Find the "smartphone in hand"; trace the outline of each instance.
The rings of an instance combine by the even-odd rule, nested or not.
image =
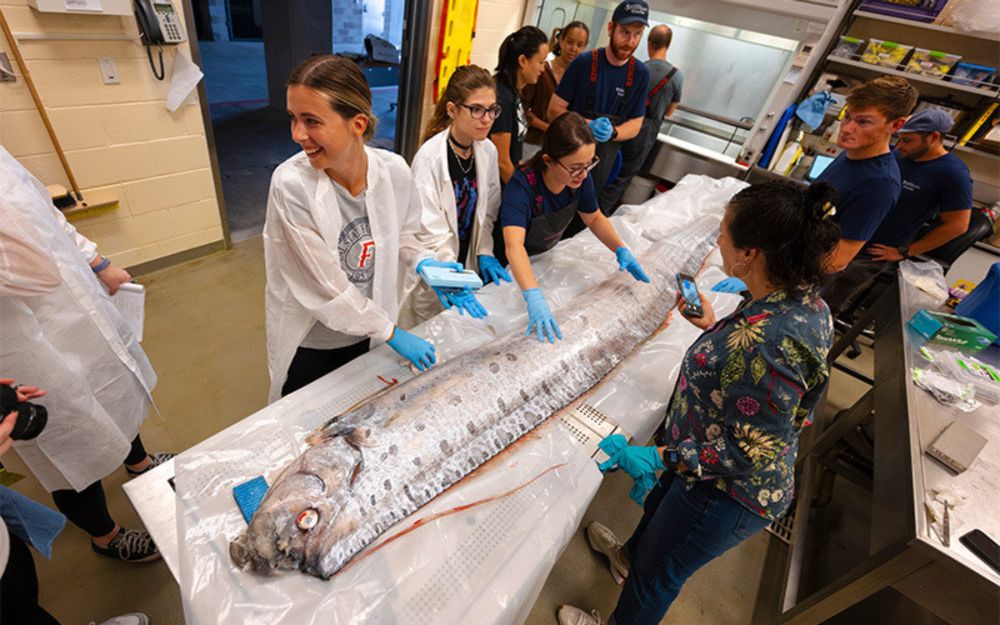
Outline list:
[[[679,292],[686,303],[685,316],[693,318],[699,318],[704,316],[704,310],[701,303],[696,284],[693,277],[687,274],[679,273],[676,276]]]

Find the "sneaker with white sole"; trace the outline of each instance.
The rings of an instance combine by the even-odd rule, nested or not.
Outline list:
[[[148,532],[141,530],[133,530],[122,528],[106,547],[101,547],[91,541],[92,549],[100,555],[128,562],[146,562],[160,559],[161,555]]]
[[[559,625],[606,625],[600,614],[596,609],[589,612],[580,609],[570,605],[561,605],[557,612],[557,617]]]
[[[145,614],[139,613],[128,613],[102,622],[98,625],[149,625],[149,620]],[[90,625],[95,625],[95,623],[91,621]]]
[[[139,470],[134,470],[126,466],[127,474],[131,477],[137,477],[170,460],[175,457],[176,454],[170,453],[150,453],[149,455],[151,462],[146,468]]]
[[[593,522],[586,527],[586,534],[589,545],[595,551],[608,557],[610,574],[617,585],[623,585],[628,575],[630,566],[625,557],[622,544],[609,528],[598,522]]]

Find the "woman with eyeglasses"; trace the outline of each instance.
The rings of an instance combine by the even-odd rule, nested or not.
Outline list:
[[[423,134],[423,144],[412,160],[412,169],[420,200],[420,227],[415,236],[423,247],[438,260],[464,263],[465,268],[478,270],[485,283],[512,280],[494,254],[493,230],[500,204],[500,183],[497,166],[497,150],[487,137],[493,122],[500,113],[494,79],[486,69],[470,65],[456,68],[440,98]],[[430,289],[415,271],[407,274],[404,286],[404,303],[400,315],[400,324],[411,327],[452,306],[477,318],[485,316],[486,312],[469,289],[457,290]]]
[[[598,208],[594,185],[589,173],[598,163],[594,138],[584,118],[577,113],[567,112],[552,121],[543,136],[542,149],[525,165],[516,172],[503,191],[500,218],[510,268],[527,304],[529,319],[527,334],[534,330],[540,342],[547,338],[550,343],[563,338],[557,322],[538,286],[529,257],[548,250],[558,243],[574,216],[578,214],[583,222],[606,247],[615,253],[621,271],[627,270],[637,281],[650,282],[638,261],[626,247],[608,219]]]
[[[548,39],[543,31],[533,26],[525,26],[506,37],[500,47],[495,76],[497,87],[497,97],[501,110],[488,135],[498,150],[500,177],[504,184],[510,180],[522,159],[523,145],[528,129],[527,115],[520,93],[523,88],[537,83],[545,68],[545,59],[548,53]]]

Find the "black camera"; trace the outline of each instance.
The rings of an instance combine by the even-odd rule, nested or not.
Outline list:
[[[47,422],[47,411],[45,407],[37,404],[18,401],[16,388],[3,383],[0,387],[0,423],[4,420],[9,413],[17,412],[17,420],[10,437],[15,440],[30,440],[36,438],[43,430]]]

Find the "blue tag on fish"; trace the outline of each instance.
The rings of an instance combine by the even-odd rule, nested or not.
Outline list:
[[[260,504],[269,487],[262,475],[233,487],[232,492],[238,506],[246,522],[249,523]]]

